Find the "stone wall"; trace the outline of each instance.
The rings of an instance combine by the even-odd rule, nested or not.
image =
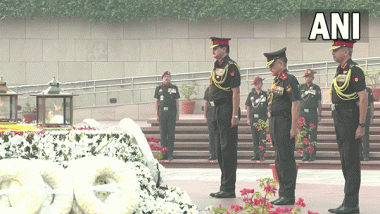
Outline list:
[[[161,74],[165,70],[169,70],[175,73],[181,73],[210,70],[213,60],[210,49],[209,36],[231,37],[231,57],[236,60],[241,68],[266,65],[262,53],[272,51],[288,46],[287,54],[290,63],[310,62],[331,60],[331,54],[328,50],[331,42],[319,43],[301,43],[299,38],[300,32],[300,23],[299,16],[295,16],[279,21],[270,20],[256,21],[225,19],[206,19],[195,22],[182,19],[170,18],[162,18],[146,21],[131,20],[123,23],[97,23],[75,17],[56,18],[52,17],[40,17],[21,19],[5,19],[0,21],[0,74],[7,80],[9,85],[48,83],[53,77],[58,77],[59,81],[66,82],[123,77]],[[354,58],[360,58],[380,56],[380,18],[370,18],[370,36],[369,43],[360,43],[355,45]]]

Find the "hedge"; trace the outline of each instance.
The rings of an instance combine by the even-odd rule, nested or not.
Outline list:
[[[94,21],[117,22],[126,21],[130,19],[150,19],[161,16],[182,18],[194,21],[204,18],[231,18],[251,20],[273,19],[277,20],[285,18],[290,15],[299,14],[301,9],[315,9],[368,10],[370,15],[377,17],[380,13],[380,3],[376,0],[343,0],[339,1],[327,0],[232,0],[44,0],[1,0],[0,5],[0,18],[8,17],[21,18],[41,15],[58,17],[67,16],[77,16]]]

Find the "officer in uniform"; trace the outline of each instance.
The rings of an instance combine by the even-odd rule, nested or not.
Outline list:
[[[279,183],[279,198],[270,202],[275,205],[293,205],[295,202],[295,192],[297,172],[294,154],[295,146],[295,138],[298,132],[297,126],[299,114],[300,97],[298,89],[299,84],[295,76],[288,73],[287,68],[286,48],[284,48],[275,52],[268,53],[264,53],[264,56],[267,57],[267,65],[273,76],[275,77],[268,96],[268,104],[270,113],[269,124],[269,131],[275,151],[275,162]]]
[[[175,125],[179,118],[178,107],[179,107],[178,100],[180,96],[178,88],[176,85],[171,84],[171,73],[168,71],[166,71],[162,74],[163,84],[156,87],[154,96],[155,100],[155,110],[156,118],[159,122],[161,141],[161,147],[167,147],[168,149],[163,156],[162,160],[173,160],[174,139],[175,133]]]
[[[345,180],[345,186],[344,190],[345,196],[342,203],[339,207],[327,210],[332,213],[359,213],[359,191],[361,178],[360,155],[361,138],[364,136],[366,115],[368,107],[368,99],[366,90],[365,73],[363,69],[351,59],[353,47],[355,41],[347,40],[334,40],[333,45],[330,49],[334,60],[339,63],[335,77],[332,82],[331,98],[332,100],[332,112],[339,151],[341,158],[342,169]]]
[[[210,156],[208,159],[208,161],[216,161],[216,150],[215,137],[216,137],[214,132],[212,123],[213,121],[211,117],[211,107],[209,97],[209,87],[207,87],[204,94],[204,118],[206,125],[207,123],[209,134],[209,148]]]
[[[266,129],[258,130],[254,124],[261,120],[266,122],[268,117],[267,115],[268,111],[268,106],[267,95],[266,91],[262,91],[263,82],[262,84],[263,79],[260,77],[256,77],[253,81],[254,87],[248,96],[245,103],[247,110],[247,123],[251,128],[253,140],[254,155],[251,161],[260,160],[264,160],[265,146],[262,140],[266,140]],[[259,146],[263,146],[260,151]]]
[[[316,146],[313,142],[317,143],[317,131],[318,123],[320,122],[321,118],[322,105],[321,102],[321,90],[319,86],[313,83],[315,71],[308,69],[307,70],[304,75],[305,79],[305,84],[300,85],[299,90],[300,98],[301,96],[300,103],[300,117],[305,117],[307,127],[309,128],[310,124],[314,124],[315,128],[311,130],[311,133],[306,137],[309,137],[310,145],[304,145],[304,148],[311,146],[315,149],[310,155],[309,152],[304,152],[304,156],[302,161],[314,161],[316,154]]]
[[[214,68],[211,73],[210,80],[209,98],[211,107],[213,129],[216,135],[217,155],[218,162],[221,170],[221,180],[220,191],[215,193],[211,193],[210,196],[218,198],[235,198],[236,168],[237,170],[237,151],[238,129],[238,125],[240,117],[240,111],[239,107],[240,99],[240,85],[241,83],[239,67],[229,56],[229,42],[230,38],[223,38],[211,37],[212,49],[213,56],[216,60],[214,64]]]
[[[367,161],[370,159],[369,154],[369,128],[370,124],[373,120],[374,112],[374,99],[372,91],[370,88],[366,87],[366,90],[368,98],[368,108],[366,118],[365,134],[362,139],[362,147],[360,147],[361,151],[361,160],[366,161]]]

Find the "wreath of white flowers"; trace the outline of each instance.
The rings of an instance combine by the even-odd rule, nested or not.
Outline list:
[[[43,203],[44,199],[44,193],[41,188],[43,185],[43,181],[41,177],[37,172],[36,168],[31,164],[31,161],[22,159],[4,159],[0,161],[0,182],[2,190],[2,197],[8,198],[10,200],[6,200],[8,203],[0,209],[0,213],[22,213],[35,214],[39,213]]]
[[[40,174],[45,184],[44,186],[45,198],[40,214],[65,214],[69,213],[72,207],[73,201],[73,186],[71,180],[67,175],[63,167],[51,161],[47,160],[32,160],[32,163],[37,165],[40,169]]]
[[[116,158],[104,157],[98,156],[96,157],[87,157],[70,162],[67,170],[68,170],[72,178],[76,178],[73,180],[74,186],[75,203],[73,210],[76,213],[94,214],[92,213],[103,214],[119,213],[122,214],[130,214],[134,212],[138,204],[138,200],[140,193],[140,186],[136,177],[135,172],[130,169],[124,162]],[[106,188],[101,188],[103,187],[95,184],[107,184]]]

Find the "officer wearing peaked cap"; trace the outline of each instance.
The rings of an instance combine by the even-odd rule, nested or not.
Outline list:
[[[167,151],[163,156],[162,160],[173,160],[173,155],[175,135],[175,128],[176,122],[179,118],[178,105],[179,107],[178,100],[180,97],[179,91],[176,85],[171,84],[171,74],[169,71],[165,71],[162,75],[163,84],[156,87],[154,96],[155,100],[155,108],[156,118],[159,122],[161,142],[161,147],[167,147]]]
[[[339,151],[341,158],[342,169],[345,180],[345,186],[344,190],[345,196],[341,205],[334,209],[327,210],[332,213],[359,213],[359,192],[361,176],[360,159],[360,153],[361,139],[364,135],[365,131],[365,124],[368,105],[368,99],[366,90],[365,71],[356,63],[351,59],[353,48],[355,41],[349,40],[343,40],[339,39],[334,41],[331,48],[334,61],[339,63],[335,76],[332,82],[331,98],[332,100],[332,112]]]
[[[258,130],[254,124],[259,122],[261,120],[265,122],[267,121],[268,106],[267,93],[262,90],[263,80],[261,77],[255,77],[253,81],[254,87],[248,95],[245,103],[247,110],[247,124],[251,127],[251,131],[253,139],[254,157],[253,155],[252,161],[259,160],[264,160],[265,149],[265,145],[263,140],[266,140],[266,129],[260,129]]]
[[[239,107],[240,99],[240,85],[241,83],[239,67],[229,56],[229,42],[230,38],[224,38],[210,37],[212,45],[211,47],[213,56],[216,59],[213,70],[210,77],[209,98],[211,107],[212,121],[211,121],[216,137],[217,153],[217,157],[221,172],[221,180],[220,191],[215,193],[211,193],[210,196],[218,198],[235,198],[236,168],[237,170],[237,151],[238,129],[238,125],[240,117],[240,111]]]
[[[313,123],[314,127],[306,137],[309,139],[310,145],[304,143],[303,148],[312,147],[314,151],[308,151],[304,150],[303,157],[302,161],[314,161],[316,156],[317,134],[318,123],[320,122],[321,118],[322,105],[321,102],[321,90],[319,86],[313,83],[315,71],[311,70],[312,69],[307,69],[304,75],[305,79],[305,83],[299,86],[299,91],[301,99],[300,100],[300,117],[306,118],[304,119],[308,129]]]
[[[273,205],[293,205],[295,202],[295,192],[297,172],[294,154],[295,146],[295,138],[298,132],[297,127],[299,112],[300,97],[298,89],[298,82],[294,75],[288,73],[287,66],[286,47],[278,51],[264,54],[268,61],[267,65],[273,76],[275,77],[269,93],[268,103],[270,112],[269,127],[269,131],[272,142],[275,149],[275,162],[279,183],[279,198],[271,202]]]

